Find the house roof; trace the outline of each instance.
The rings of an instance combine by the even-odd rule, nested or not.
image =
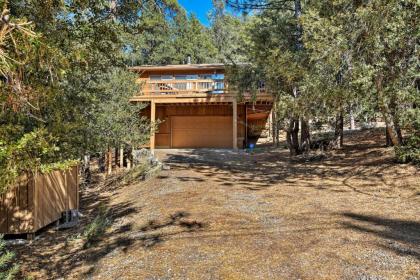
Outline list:
[[[149,72],[156,71],[162,71],[183,70],[208,70],[206,69],[215,70],[221,70],[225,69],[225,65],[220,63],[215,63],[213,64],[191,64],[169,65],[160,66],[152,65],[143,65],[139,66],[129,67],[129,70],[136,71],[136,72],[151,71]]]

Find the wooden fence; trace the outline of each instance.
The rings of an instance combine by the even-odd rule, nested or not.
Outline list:
[[[61,218],[63,212],[79,208],[79,188],[78,167],[75,166],[65,171],[54,171],[44,174],[29,177],[25,176],[21,177],[15,185],[7,192],[0,196],[0,233],[5,234],[31,234],[51,223]]]

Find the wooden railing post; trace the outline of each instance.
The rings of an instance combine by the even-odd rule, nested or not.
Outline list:
[[[119,149],[119,167],[122,168],[124,167],[124,147],[122,144]]]
[[[216,89],[221,90],[217,88],[218,83],[222,82],[221,80],[203,79],[196,80],[148,80],[145,85],[143,95],[157,95],[166,93],[175,94],[182,94],[194,92],[198,92],[205,93]],[[226,87],[224,90],[228,89]]]
[[[232,103],[233,107],[233,142],[233,148],[235,151],[238,150],[237,139],[237,101],[235,96],[234,99]]]
[[[150,144],[150,149],[151,153],[154,153],[155,147],[155,129],[156,111],[156,104],[152,99],[151,104],[151,127]]]

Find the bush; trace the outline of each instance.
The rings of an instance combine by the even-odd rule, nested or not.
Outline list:
[[[414,95],[417,99],[412,100],[413,104],[417,104],[418,105],[411,108],[406,108],[401,116],[402,129],[403,128],[406,135],[408,135],[404,142],[402,146],[395,147],[396,160],[401,163],[406,163],[411,162],[420,165],[420,102],[419,95]]]
[[[56,139],[49,134],[45,129],[37,129],[31,132],[16,136],[17,139],[12,140],[4,136],[9,134],[10,128],[4,127],[0,127],[0,194],[6,192],[9,186],[13,184],[18,177],[26,172],[30,172],[34,173],[38,171],[46,172],[55,169],[65,169],[77,163],[77,161],[64,161],[58,160],[59,154],[58,147],[55,145]]]
[[[149,159],[142,159],[141,161],[137,163],[134,167],[127,171],[123,176],[123,180],[122,180],[124,184],[129,184],[137,182],[145,179],[147,175],[151,170],[153,168],[152,164],[147,160]]]
[[[104,206],[100,206],[99,208],[99,212],[95,219],[94,218],[93,222],[87,225],[83,233],[83,237],[86,241],[84,246],[89,247],[95,242],[103,235],[110,224],[110,221],[108,217],[108,209]]]
[[[6,248],[6,244],[4,240],[2,235],[0,235],[0,280],[9,280],[14,279],[17,273],[18,273],[19,267],[14,261],[15,257],[14,253],[7,250]]]
[[[395,152],[397,161],[401,163],[407,163],[412,162],[412,163],[420,165],[420,135],[412,135],[407,139],[406,143],[402,146],[395,147]]]

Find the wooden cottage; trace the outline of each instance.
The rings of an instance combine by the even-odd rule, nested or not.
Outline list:
[[[251,96],[245,94],[241,102],[237,102],[237,94],[228,90],[228,86],[225,80],[225,64],[186,64],[184,65],[148,66],[131,67],[131,70],[139,74],[140,93],[131,99],[132,102],[146,102],[150,105],[142,112],[153,121],[159,120],[160,124],[157,131],[151,135],[150,146],[152,150],[156,148],[229,148],[233,149],[244,148],[251,143],[255,143],[264,127],[272,107],[272,96],[261,90],[256,99],[251,100]]]

